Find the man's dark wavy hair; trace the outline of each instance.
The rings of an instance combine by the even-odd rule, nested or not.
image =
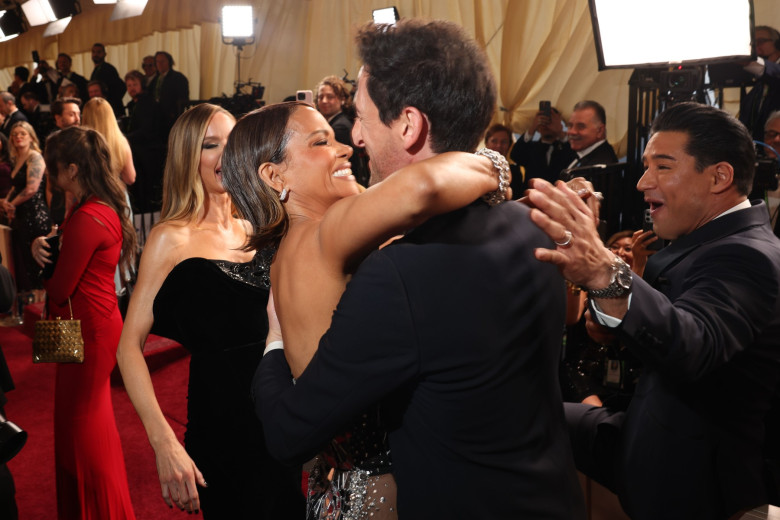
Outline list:
[[[719,162],[728,162],[734,168],[734,182],[740,194],[747,195],[751,192],[755,170],[756,156],[755,148],[750,133],[742,123],[726,112],[714,107],[692,102],[684,102],[672,106],[657,116],[652,125],[651,134],[673,131],[686,133],[689,137],[685,152],[695,158],[697,170],[701,172],[706,167]]]
[[[377,107],[381,121],[389,126],[407,106],[415,107],[426,115],[430,123],[431,148],[433,152],[460,151],[471,152],[475,150],[492,118],[496,103],[496,86],[486,55],[473,39],[459,26],[451,22],[405,19],[392,26],[369,24],[359,30],[356,40],[359,55],[363,62],[364,74],[368,73],[367,92]]]

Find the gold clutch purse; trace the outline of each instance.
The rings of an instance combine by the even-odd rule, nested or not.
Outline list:
[[[35,323],[33,343],[33,363],[49,362],[60,363],[84,363],[84,343],[81,331],[81,321],[73,319],[73,313],[70,298],[68,300],[71,315],[70,319],[63,320],[59,317],[53,320],[41,319]]]

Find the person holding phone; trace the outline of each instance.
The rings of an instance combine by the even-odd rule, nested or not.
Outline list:
[[[509,152],[509,156],[512,162],[525,169],[525,179],[513,177],[511,186],[516,197],[520,196],[526,188],[529,178],[542,178],[550,182],[554,182],[559,179],[560,172],[569,166],[576,156],[567,143],[560,112],[552,106],[550,101],[540,101],[540,108],[534,117],[532,126],[524,132]]]

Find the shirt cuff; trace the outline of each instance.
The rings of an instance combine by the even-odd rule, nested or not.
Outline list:
[[[279,340],[275,340],[277,341],[273,341],[266,346],[263,353],[263,356],[274,350],[280,349],[283,350],[283,341]]]
[[[599,307],[596,301],[592,299],[591,303],[595,312],[595,317],[597,322],[603,326],[610,328],[615,328],[619,326],[622,322],[622,320],[608,315],[604,313]],[[628,302],[627,311],[630,307],[631,300],[633,295],[629,294],[628,298]]]
[[[751,62],[743,68],[743,69],[757,77],[763,76],[765,69],[765,64],[763,58],[759,57],[754,61]]]

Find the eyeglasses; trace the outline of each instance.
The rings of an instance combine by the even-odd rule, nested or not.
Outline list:
[[[776,139],[779,135],[780,137],[780,132],[769,130],[764,133],[765,140],[770,141]]]

